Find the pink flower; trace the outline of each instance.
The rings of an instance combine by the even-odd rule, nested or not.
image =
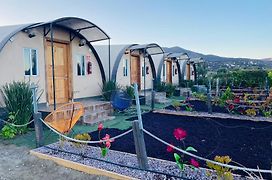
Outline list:
[[[198,168],[200,166],[198,161],[194,160],[196,159],[191,158],[190,160],[190,164],[195,167]]]
[[[111,142],[112,142],[114,141],[110,139],[110,135],[106,134],[104,138],[101,139],[106,141],[104,143],[107,148],[110,148],[111,144]]]
[[[173,133],[175,138],[176,138],[176,139],[181,141],[182,140],[187,136],[187,132],[181,128],[176,128]]]
[[[168,145],[166,151],[170,153],[174,151],[173,147],[169,146]],[[172,143],[171,145],[173,145]]]
[[[103,124],[101,123],[99,123],[98,127],[98,131],[101,131],[103,128]]]

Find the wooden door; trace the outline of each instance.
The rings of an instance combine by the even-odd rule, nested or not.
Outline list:
[[[172,83],[172,61],[166,61],[166,83]]]
[[[54,63],[55,85],[55,89],[56,103],[60,104],[61,103],[65,103],[69,102],[69,91],[70,93],[69,84],[69,77],[70,77],[69,73],[68,52],[68,46],[67,44],[57,43],[54,42]],[[53,94],[54,88],[53,88],[52,67],[52,58],[51,43],[47,41],[46,46],[46,65],[47,87],[47,93],[48,101],[49,105],[54,103],[54,98]]]
[[[131,56],[131,60],[130,65],[131,69],[130,73],[131,71],[130,77],[131,75],[131,84],[137,83],[138,85],[139,90],[141,85],[140,66],[140,57],[138,56]]]

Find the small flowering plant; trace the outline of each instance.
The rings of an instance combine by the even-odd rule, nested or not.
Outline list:
[[[111,146],[111,143],[114,141],[110,139],[110,135],[108,134],[106,134],[102,139],[101,136],[101,132],[103,128],[103,124],[101,123],[99,123],[98,128],[98,139],[100,140],[104,140],[104,141],[100,143],[101,154],[103,158],[104,157],[106,156],[108,151]]]
[[[175,153],[173,152],[175,151],[173,147],[175,145],[171,144],[171,146],[167,146],[166,151],[170,153],[174,153],[174,158],[178,166],[181,170],[184,170],[185,166],[185,164],[189,164],[191,168],[198,168],[200,163],[193,158],[192,158],[188,161],[187,162],[184,158],[184,154],[180,155],[177,153]],[[180,128],[176,128],[175,130],[174,128],[173,134],[176,140],[183,143],[183,149],[188,152],[197,152],[197,150],[191,146],[185,147],[184,139],[187,137],[187,133],[184,129]]]

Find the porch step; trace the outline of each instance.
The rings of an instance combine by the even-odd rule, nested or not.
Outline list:
[[[155,92],[155,103],[164,104],[170,102],[166,97],[166,93],[164,92]],[[149,94],[146,94],[146,102],[148,105],[151,104],[151,100],[152,96],[151,93],[147,93]]]
[[[82,118],[81,117],[81,122],[84,124],[93,124],[101,122],[108,120],[111,120],[115,118],[112,116],[111,116],[113,113],[113,109],[110,102],[97,102],[92,104],[86,105],[85,106],[85,112]]]

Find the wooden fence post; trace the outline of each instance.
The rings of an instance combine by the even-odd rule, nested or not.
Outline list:
[[[42,123],[40,119],[41,117],[42,119],[42,116],[40,112],[35,113],[33,114],[34,120],[35,131],[36,139],[36,147],[40,147],[44,145],[43,127]]]
[[[136,120],[132,122],[133,133],[134,139],[135,148],[137,156],[138,163],[140,168],[143,169],[148,169],[148,162],[146,150],[144,138],[143,130],[140,129],[139,121]]]
[[[146,149],[144,140],[143,127],[141,112],[139,99],[138,88],[137,84],[135,82],[134,86],[134,90],[136,102],[137,116],[138,114],[138,120],[133,121],[132,124],[134,140],[135,148],[137,156],[138,163],[140,168],[143,169],[148,169],[148,163]]]
[[[208,108],[208,113],[211,114],[212,114],[212,110],[211,99],[211,79],[209,79],[209,84],[207,90],[208,90],[207,95],[207,102],[208,100],[207,104]]]
[[[152,90],[151,95],[151,110],[153,111],[154,110],[155,102],[155,92],[156,91]]]
[[[36,91],[37,91],[38,86],[34,84],[31,85],[32,94],[33,112],[34,124],[36,140],[36,147],[40,147],[44,145],[43,128],[43,126],[41,120],[42,116],[40,112],[38,112],[37,99]]]

